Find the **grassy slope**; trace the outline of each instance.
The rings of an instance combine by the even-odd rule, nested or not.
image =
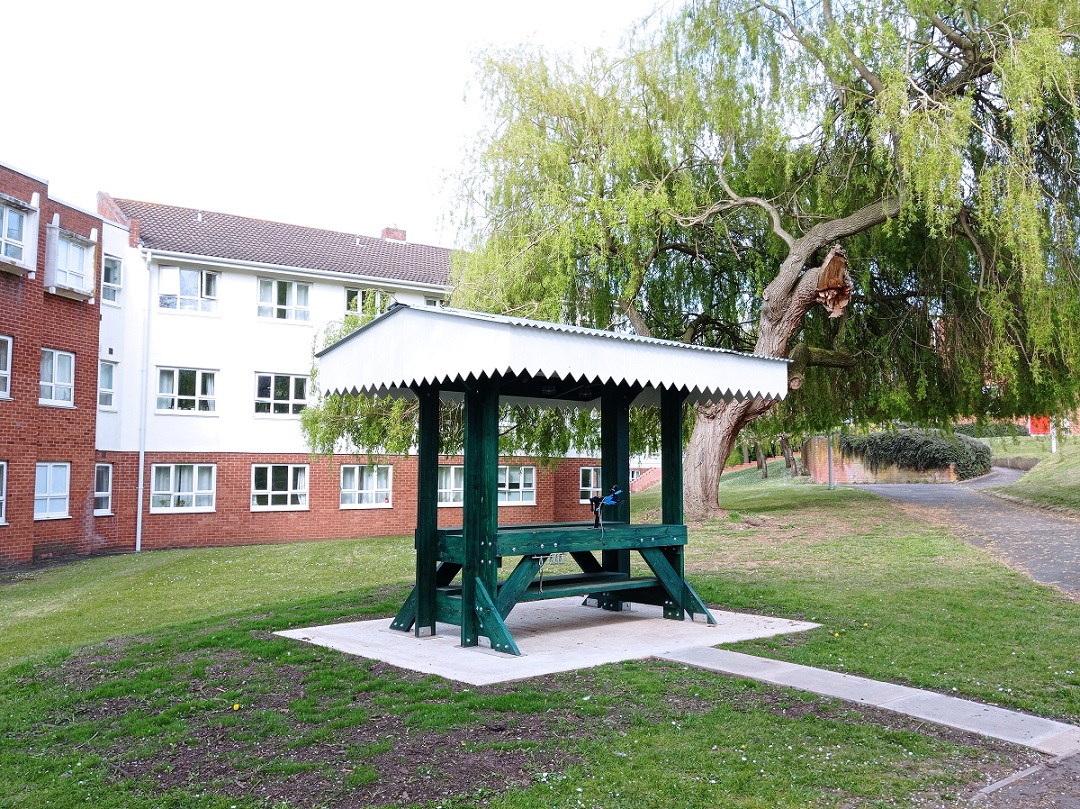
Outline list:
[[[117,637],[147,633],[178,623],[263,609],[272,605],[343,592],[374,581],[380,586],[405,585],[412,579],[412,538],[393,537],[374,539],[158,552],[96,558],[20,574],[8,574],[0,586],[0,669],[20,659]]]
[[[1049,454],[1049,440],[1041,437],[1032,448],[1040,450],[1045,443],[1045,454],[1026,454],[1031,450],[1031,445],[1036,439],[1022,439],[1018,455],[1022,457],[1041,457],[1039,464],[1016,482],[1000,490],[1005,493],[1040,504],[1068,508],[1080,511],[1080,441],[1062,441],[1056,454]],[[1008,452],[1015,449],[1011,439],[997,439],[1005,442],[1001,452]],[[1000,451],[995,446],[995,455]]]

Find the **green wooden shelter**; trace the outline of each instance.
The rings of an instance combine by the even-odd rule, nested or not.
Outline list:
[[[433,635],[439,622],[460,627],[461,645],[468,647],[487,637],[493,650],[521,654],[504,621],[518,602],[579,595],[605,609],[619,610],[625,601],[661,605],[665,618],[681,620],[688,614],[716,622],[684,576],[684,549],[688,538],[682,510],[682,409],[685,402],[748,398],[781,399],[787,388],[787,362],[783,360],[612,332],[443,308],[398,306],[318,354],[320,386],[324,391],[419,399],[419,467],[415,586],[391,625],[395,629]],[[499,526],[498,521],[498,461],[499,404],[504,402],[597,409],[601,417],[601,489],[622,488],[619,505],[605,507],[602,530],[587,523]],[[630,451],[629,418],[631,406],[659,406],[662,414],[662,524],[631,524],[629,504]],[[439,407],[442,400],[465,400],[463,526],[450,529],[438,528]],[[551,554],[567,554],[580,572],[561,576],[539,576]],[[633,575],[630,562],[634,552],[644,560],[651,575]]]

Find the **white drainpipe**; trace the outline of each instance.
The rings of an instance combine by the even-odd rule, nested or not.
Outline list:
[[[144,254],[148,292],[144,326],[142,330],[142,357],[140,377],[140,397],[138,443],[137,521],[136,526],[135,552],[140,552],[142,543],[143,517],[146,481],[145,469],[147,417],[149,375],[150,327],[153,298],[153,288],[151,272],[152,251],[147,250]]]

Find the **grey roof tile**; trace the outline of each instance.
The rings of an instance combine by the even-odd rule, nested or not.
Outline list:
[[[315,270],[349,273],[424,284],[444,285],[448,283],[450,249],[281,223],[207,211],[118,198],[112,198],[115,204],[129,219],[138,220],[141,242],[150,249]]]

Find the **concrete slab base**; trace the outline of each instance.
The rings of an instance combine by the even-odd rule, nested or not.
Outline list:
[[[439,623],[436,634],[422,637],[389,629],[390,618],[283,631],[276,634],[421,672],[476,685],[498,683],[632,659],[662,656],[673,651],[808,630],[818,624],[739,613],[712,611],[719,625],[710,626],[703,622],[663,620],[661,606],[633,604],[630,609],[616,612],[583,606],[580,596],[517,605],[506,622],[523,655],[513,656],[491,650],[487,645],[469,648],[460,647],[460,628]]]

